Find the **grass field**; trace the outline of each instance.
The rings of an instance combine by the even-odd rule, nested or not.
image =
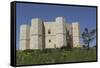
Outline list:
[[[94,48],[89,49],[91,50],[83,49],[76,49],[76,48],[71,50],[63,49],[53,49],[39,50],[32,50],[18,51],[17,49],[16,53],[17,51],[16,56],[16,61],[17,65],[23,65],[38,64],[44,64],[53,63],[57,63],[72,62],[87,61],[95,61],[96,59],[96,49]]]

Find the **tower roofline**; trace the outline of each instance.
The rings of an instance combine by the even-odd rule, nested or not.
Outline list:
[[[21,27],[24,26],[31,26],[27,24],[22,24]]]
[[[79,24],[79,22],[75,21],[77,22],[72,22],[72,24]]]

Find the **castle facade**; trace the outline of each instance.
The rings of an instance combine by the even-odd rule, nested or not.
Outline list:
[[[45,22],[38,18],[33,18],[31,21],[31,25],[23,24],[20,26],[20,37],[19,44],[20,42],[19,47],[20,50],[33,49],[38,49],[53,48],[60,48],[65,46],[66,48],[66,46],[71,47],[81,47],[80,44],[80,32],[79,23],[77,22],[73,22],[72,24],[68,24],[63,17],[58,17],[53,21],[49,21]]]

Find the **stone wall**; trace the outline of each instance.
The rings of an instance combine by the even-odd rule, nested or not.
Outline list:
[[[19,39],[20,43],[20,50],[30,49],[29,44],[30,46],[30,26],[29,26],[25,24],[23,25],[21,25],[20,28],[20,41]]]
[[[73,47],[80,47],[80,36],[79,31],[80,33],[79,27],[79,23],[78,22],[74,22],[73,24],[72,22],[72,30],[73,42]]]
[[[33,19],[32,19],[31,23],[30,34],[30,49],[42,49],[43,47],[42,48],[43,45],[43,41],[42,43],[43,37],[43,24],[42,20],[41,20],[37,18]]]
[[[31,49],[37,49],[52,48],[60,48],[64,46],[68,46],[67,44],[71,43],[70,46],[73,47],[80,47],[80,41],[79,36],[80,38],[79,32],[80,34],[79,28],[80,30],[78,22],[75,22],[71,24],[66,23],[65,19],[62,17],[58,17],[53,21],[43,22],[42,20],[38,18],[34,18],[31,20],[31,24],[30,26],[26,25],[25,24],[20,26],[20,50]],[[69,31],[69,36],[68,34]]]

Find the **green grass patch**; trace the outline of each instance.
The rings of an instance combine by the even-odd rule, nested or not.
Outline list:
[[[91,50],[83,49],[75,48],[71,50],[63,49],[52,49],[38,50],[29,50],[21,51],[17,50],[16,53],[17,51],[16,56],[16,61],[17,65],[22,65],[37,64],[43,64],[54,63],[58,63],[71,62],[86,61],[95,61],[96,59],[96,49],[94,48],[89,49]]]

